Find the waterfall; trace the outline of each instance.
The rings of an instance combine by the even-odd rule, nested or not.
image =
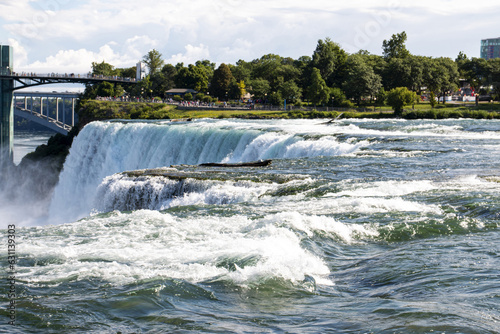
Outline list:
[[[296,158],[326,155],[331,156],[352,153],[367,143],[339,143],[335,137],[326,135],[307,139],[300,135],[299,127],[295,133],[288,131],[282,131],[274,127],[259,127],[249,123],[239,122],[231,123],[205,120],[201,121],[181,123],[167,122],[150,122],[120,121],[94,122],[87,125],[75,139],[60,176],[59,182],[55,189],[48,216],[61,218],[66,222],[87,216],[96,206],[97,189],[106,177],[124,171],[184,164],[193,165],[210,162],[244,162],[262,159]]]

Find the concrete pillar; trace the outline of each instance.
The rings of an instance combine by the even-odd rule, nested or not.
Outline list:
[[[59,97],[56,97],[56,122],[59,121]]]
[[[65,103],[65,99],[63,96],[62,100],[63,104],[63,118],[62,122],[65,126],[66,122],[66,116]]]
[[[13,161],[13,145],[14,121],[13,98],[14,79],[0,79],[0,168],[8,165],[12,165]],[[13,48],[9,46],[0,45],[0,73],[6,75],[11,75],[13,68]]]
[[[76,99],[72,98],[72,112],[71,116],[72,114],[71,120],[72,118],[71,125],[73,127],[74,127],[75,119],[75,100]]]
[[[0,79],[0,151],[0,164],[2,167],[6,164],[13,162],[13,145],[14,123],[13,96],[13,92],[14,84],[13,80],[5,79]]]

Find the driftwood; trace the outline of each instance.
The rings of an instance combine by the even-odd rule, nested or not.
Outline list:
[[[320,124],[331,124],[338,120],[344,113],[340,113],[337,117],[326,122]]]
[[[199,164],[199,166],[206,167],[263,167],[267,166],[271,164],[272,160],[260,160],[258,161],[249,162],[235,163],[205,163]]]

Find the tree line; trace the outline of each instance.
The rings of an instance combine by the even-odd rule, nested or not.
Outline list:
[[[195,99],[209,101],[239,99],[248,92],[256,100],[276,105],[282,105],[285,99],[287,104],[302,105],[304,101],[317,106],[353,107],[352,105],[397,103],[391,100],[404,100],[406,104],[417,96],[425,93],[432,97],[448,95],[458,90],[462,79],[480,94],[489,94],[498,101],[500,97],[500,59],[487,60],[473,57],[469,58],[461,51],[455,60],[445,57],[437,58],[413,55],[406,48],[407,34],[403,31],[384,41],[382,45],[383,55],[375,55],[363,50],[353,54],[347,52],[329,38],[319,40],[312,56],[303,56],[297,59],[271,54],[249,61],[240,60],[233,64],[222,63],[216,69],[216,64],[207,60],[201,60],[186,66],[182,63],[173,64],[165,64],[161,53],[154,49],[142,58],[148,69],[148,75],[137,84],[127,89],[107,83],[87,86],[85,97],[91,98],[97,96],[120,96],[126,93],[133,97],[165,97],[165,92],[172,88],[190,88],[199,92]],[[120,69],[106,63],[92,63],[92,73],[99,75],[116,75],[124,77],[136,77],[136,67]]]

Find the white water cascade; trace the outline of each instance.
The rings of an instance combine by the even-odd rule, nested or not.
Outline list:
[[[285,130],[274,127],[258,126],[254,123],[236,122],[220,122],[209,120],[181,123],[159,122],[94,122],[86,126],[75,139],[54,193],[49,214],[52,223],[68,222],[87,216],[101,199],[96,197],[98,188],[105,178],[118,172],[183,164],[194,165],[209,162],[244,162],[262,159],[280,159],[325,156],[333,156],[347,154],[357,151],[361,147],[366,146],[367,142],[347,143],[340,142],[334,137],[327,134],[310,138],[303,136],[300,127]],[[56,217],[63,220],[55,222]]]

